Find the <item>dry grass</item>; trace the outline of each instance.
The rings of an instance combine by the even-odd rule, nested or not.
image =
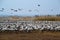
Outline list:
[[[12,17],[7,17],[3,18],[5,17],[0,17],[0,21],[2,21],[6,20],[7,22],[7,20],[14,21],[21,21],[19,20],[28,21],[32,21],[30,20],[37,21],[47,21],[45,20],[50,21],[60,21],[60,16],[45,16],[33,17],[18,17],[14,16]]]
[[[6,32],[7,33],[0,33],[0,40],[60,40],[60,32],[48,32],[44,31],[46,32],[39,32],[41,31],[37,32],[27,33],[19,33],[21,32],[15,33],[14,32],[10,33]]]
[[[60,21],[60,17],[54,16],[44,16],[40,17],[35,17],[35,19],[33,20],[38,21]]]
[[[38,21],[60,21],[60,16],[42,16],[38,17],[21,17],[23,18],[18,17],[20,18],[16,17],[17,18],[13,17],[10,19],[9,17],[9,20],[14,20],[12,21],[16,20],[20,20],[31,21],[29,20]]]

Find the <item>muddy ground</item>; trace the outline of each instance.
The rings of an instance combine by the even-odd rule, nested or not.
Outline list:
[[[49,32],[43,31],[45,32],[37,31],[36,32],[34,31],[29,33],[23,32],[0,32],[0,40],[60,40],[60,32]]]

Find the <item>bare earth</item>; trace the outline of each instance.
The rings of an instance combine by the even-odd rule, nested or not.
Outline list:
[[[17,32],[12,32],[10,33],[11,32],[6,32],[0,33],[0,40],[60,40],[60,32],[45,32],[47,31],[42,32],[38,31],[40,32],[33,32],[29,33],[23,32],[25,33]]]

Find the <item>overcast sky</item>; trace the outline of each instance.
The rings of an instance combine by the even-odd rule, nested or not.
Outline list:
[[[0,12],[0,17],[2,15],[14,15],[27,16],[40,15],[48,15],[48,14],[52,15],[59,14],[60,12],[60,0],[0,0],[0,11],[2,7],[3,8],[4,8],[6,9],[2,12]],[[17,8],[23,9],[21,11],[15,12],[14,12],[10,10],[11,8],[17,10],[19,9]],[[31,12],[27,11],[29,10],[33,10]],[[39,3],[40,6],[38,6]],[[13,14],[11,14],[11,13],[12,13]]]

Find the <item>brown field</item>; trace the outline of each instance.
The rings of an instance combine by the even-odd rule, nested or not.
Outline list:
[[[60,32],[48,32],[44,31],[44,32],[37,31],[35,32],[27,33],[23,32],[25,33],[17,32],[5,32],[1,33],[0,31],[0,40],[60,40]],[[60,21],[60,17],[53,17],[55,16],[51,17],[45,17],[47,16],[43,17],[39,16],[41,17],[32,17],[34,18],[28,17],[0,17],[0,21],[9,21],[7,20],[14,21],[25,20],[26,21],[30,20],[37,21],[46,21],[44,20],[51,21]]]
[[[31,21],[29,20],[38,21],[47,21],[45,20],[50,21],[60,21],[60,16],[41,16],[37,17],[21,17],[23,18],[19,17],[10,17],[12,18],[8,20],[14,20],[12,21],[16,20],[20,20]]]
[[[14,16],[10,16],[8,17],[0,17],[0,21],[22,21],[20,20],[25,21],[32,21],[30,20],[37,21],[60,21],[60,16],[45,16],[33,17],[22,17]]]
[[[35,19],[33,20],[38,21],[60,21],[60,16],[41,16],[39,17],[35,17]]]
[[[19,32],[13,32],[9,33],[11,32],[6,32],[0,33],[0,40],[60,40],[60,32],[48,32],[44,31],[44,32],[43,32],[38,31],[29,33],[23,32],[25,33],[21,32],[23,33]]]

